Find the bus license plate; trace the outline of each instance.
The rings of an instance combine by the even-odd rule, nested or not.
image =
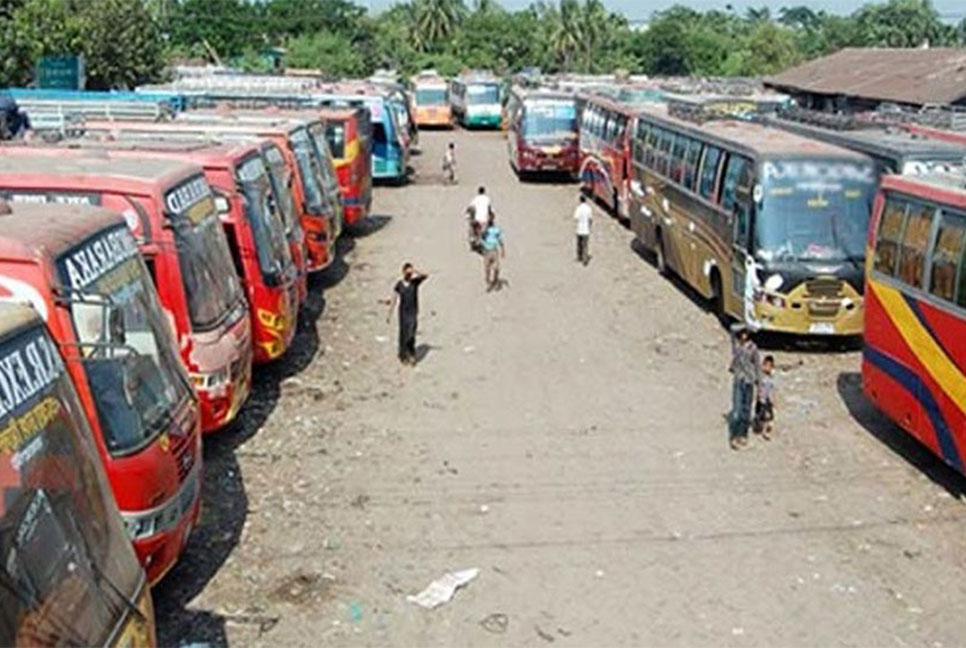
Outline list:
[[[827,322],[818,322],[810,324],[809,331],[812,334],[819,334],[826,335],[835,333],[835,327],[833,323]]]

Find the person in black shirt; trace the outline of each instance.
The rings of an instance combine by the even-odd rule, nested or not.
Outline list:
[[[415,270],[412,264],[407,262],[402,267],[402,277],[394,286],[392,298],[386,301],[389,305],[389,311],[387,315],[387,324],[391,320],[392,312],[398,302],[399,334],[398,354],[401,363],[415,365],[416,361],[416,338],[418,311],[418,290],[421,283],[429,276],[425,273]]]

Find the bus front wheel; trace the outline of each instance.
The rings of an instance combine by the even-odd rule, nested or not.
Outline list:
[[[655,264],[659,274],[665,277],[669,276],[669,269],[667,263],[664,240],[662,234],[658,231],[655,255]]]

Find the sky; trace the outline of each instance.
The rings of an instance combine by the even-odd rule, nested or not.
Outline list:
[[[652,0],[645,2],[638,0],[602,0],[612,10],[623,12],[632,21],[645,20],[653,11],[663,9],[678,3],[686,5],[698,10],[705,10],[713,8],[723,8],[728,0],[685,0],[678,2],[674,0]],[[746,0],[737,0],[730,2],[739,12],[750,6],[759,7],[766,4],[775,12],[783,6],[806,5],[814,9],[824,9],[831,12],[850,13],[868,0],[821,0],[810,2],[806,0],[758,0],[750,2]],[[953,22],[957,22],[966,16],[966,3],[962,0],[934,0],[933,4],[944,19]],[[355,0],[356,3],[374,10],[383,9],[393,4],[395,0]],[[501,0],[501,4],[508,9],[521,9],[530,5],[532,0]],[[465,2],[472,7],[472,0]]]

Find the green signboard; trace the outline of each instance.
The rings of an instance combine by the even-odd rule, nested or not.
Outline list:
[[[37,62],[37,84],[39,88],[80,90],[84,89],[86,80],[83,56],[63,55],[65,56],[44,56]]]

